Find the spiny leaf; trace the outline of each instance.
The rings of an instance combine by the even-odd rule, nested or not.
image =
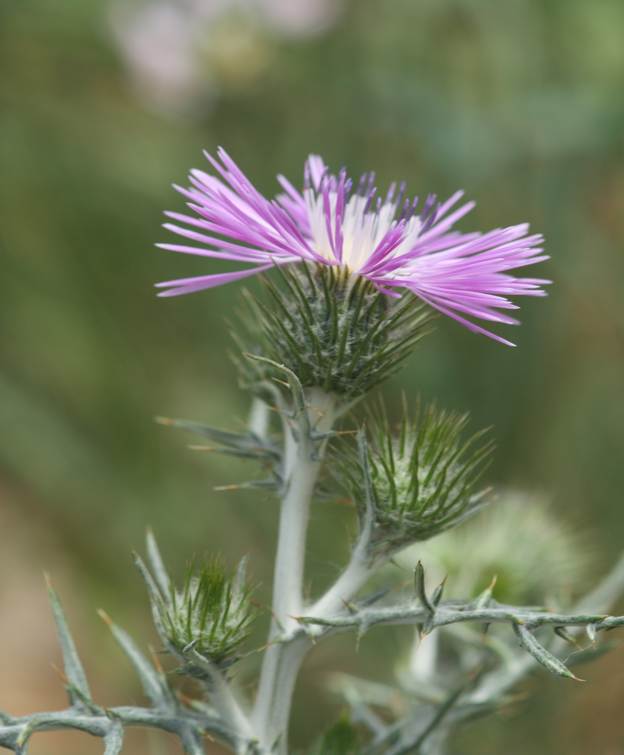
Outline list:
[[[494,575],[491,582],[486,589],[475,598],[474,603],[474,608],[479,609],[487,607],[492,599],[493,595],[493,591],[496,585],[497,579],[497,575]]]
[[[415,589],[417,596],[425,609],[426,609],[428,613],[433,614],[435,610],[428,597],[425,584],[425,575],[423,566],[420,560],[419,560],[414,570]]]
[[[161,616],[162,607],[164,606],[165,596],[160,591],[153,577],[138,554],[134,553],[134,561],[146,585],[154,624],[163,642],[167,642],[167,634]]]
[[[434,590],[432,594],[431,602],[434,607],[438,606],[441,600],[443,595],[447,580],[447,576],[445,576],[438,586]]]
[[[71,703],[77,705],[83,705],[85,700],[91,700],[91,695],[85,672],[81,662],[58,596],[52,586],[48,575],[46,575],[47,590],[57,629],[57,633],[63,657],[65,675],[69,683],[68,693]]]
[[[172,703],[173,697],[166,683],[157,671],[138,648],[127,632],[114,623],[104,611],[100,610],[98,612],[103,621],[107,624],[113,636],[132,664],[140,679],[143,690],[154,706],[158,707],[167,706]]]
[[[149,561],[154,574],[155,579],[160,589],[163,594],[168,594],[170,590],[171,581],[163,562],[155,537],[151,529],[148,529],[146,536],[146,547]]]
[[[566,666],[563,662],[543,647],[527,627],[518,623],[514,623],[513,628],[520,643],[535,660],[551,672],[560,676],[580,681],[584,681],[575,676]]]
[[[210,440],[219,445],[222,453],[261,459],[278,459],[280,454],[277,448],[267,441],[262,441],[255,435],[251,433],[239,434],[214,428],[199,422],[188,420],[157,417],[156,421],[160,424],[188,431]]]

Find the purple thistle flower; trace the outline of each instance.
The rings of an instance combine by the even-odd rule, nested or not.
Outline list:
[[[220,147],[217,159],[206,153],[215,175],[192,169],[189,188],[174,187],[185,197],[192,214],[166,213],[175,223],[165,223],[165,228],[192,241],[195,245],[159,244],[165,250],[252,264],[244,270],[159,282],[160,296],[175,296],[218,286],[268,270],[274,266],[306,261],[329,266],[342,266],[371,282],[380,292],[397,298],[406,289],[431,306],[470,329],[508,345],[515,345],[469,319],[508,324],[520,324],[506,312],[519,308],[508,296],[545,296],[542,286],[551,282],[540,278],[518,278],[508,272],[549,259],[541,247],[543,236],[529,233],[528,223],[485,232],[464,233],[452,230],[455,223],[472,209],[476,203],[457,204],[464,194],[460,190],[441,203],[431,194],[419,207],[419,199],[406,197],[404,184],[392,184],[385,197],[377,195],[374,173],[365,173],[355,186],[343,168],[334,176],[319,156],[311,154],[304,166],[304,192],[298,191],[284,176],[277,177],[284,192],[271,201],[260,194],[228,154]]]

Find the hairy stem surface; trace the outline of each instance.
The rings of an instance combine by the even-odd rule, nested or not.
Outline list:
[[[285,470],[285,491],[281,506],[273,589],[273,618],[269,638],[269,645],[263,663],[253,721],[262,746],[269,748],[279,739],[279,752],[287,753],[287,729],[291,701],[298,672],[310,644],[309,639],[299,636],[295,641],[273,644],[277,638],[297,627],[296,617],[302,614],[306,537],[309,518],[309,509],[327,441],[306,435],[300,428],[286,428],[284,464]],[[312,390],[307,395],[308,405],[307,409],[313,433],[321,435],[331,430],[335,417],[335,399],[319,390]]]

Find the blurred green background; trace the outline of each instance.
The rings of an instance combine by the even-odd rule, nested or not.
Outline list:
[[[99,699],[107,705],[140,700],[138,687],[93,610],[102,605],[120,623],[154,642],[141,586],[131,564],[130,549],[141,548],[145,525],[152,525],[169,560],[181,570],[191,554],[220,549],[231,562],[248,552],[264,599],[269,591],[277,506],[265,493],[212,493],[212,486],[252,477],[255,470],[186,449],[187,437],[153,424],[153,415],[192,417],[223,427],[240,427],[249,409],[225,353],[230,343],[224,321],[238,305],[236,285],[189,297],[158,301],[151,286],[156,281],[219,269],[219,265],[154,250],[153,243],[163,239],[161,211],[183,206],[169,185],[203,162],[201,150],[224,145],[263,191],[275,192],[277,171],[298,181],[306,154],[320,151],[332,166],[377,170],[380,184],[405,177],[414,193],[449,194],[460,186],[479,202],[461,229],[485,229],[527,220],[545,235],[552,260],[539,272],[555,281],[547,300],[524,300],[517,349],[508,349],[443,320],[387,390],[438,399],[442,405],[471,411],[476,425],[494,425],[499,443],[494,481],[548,492],[560,517],[591,534],[597,572],[615,558],[622,544],[624,471],[624,212],[624,4],[619,0],[386,0],[229,3],[192,0],[146,5],[88,0],[0,0],[0,249],[2,268],[0,339],[0,524],[1,532],[0,707],[17,713],[63,705],[62,684],[49,662],[59,663],[40,572],[51,570],[81,642]],[[585,671],[586,687],[542,678],[528,687],[536,696],[508,716],[468,726],[457,742],[458,754],[624,753],[624,726],[619,708],[624,689],[624,653],[617,651]],[[373,633],[357,657],[351,638],[314,653],[296,704],[296,743],[326,723],[330,700],[321,694],[325,670],[335,664],[386,679],[404,634],[385,641]],[[317,586],[334,574],[347,548],[348,516],[322,504],[314,512],[309,568]],[[99,752],[100,743],[57,734],[33,740],[34,755]],[[128,752],[146,753],[146,740],[139,733],[129,740]]]

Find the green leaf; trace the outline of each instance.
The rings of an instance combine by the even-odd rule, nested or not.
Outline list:
[[[279,460],[280,453],[276,446],[267,441],[262,441],[253,433],[239,434],[214,428],[199,422],[188,420],[157,417],[156,420],[159,424],[184,430],[207,439],[217,444],[218,448],[208,449],[239,457],[252,458],[262,460]]]

